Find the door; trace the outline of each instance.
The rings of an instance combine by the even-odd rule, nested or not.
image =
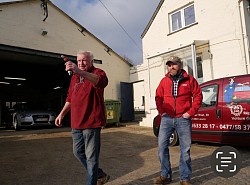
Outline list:
[[[121,121],[130,121],[134,120],[134,106],[133,89],[133,84],[131,83],[124,82],[120,82],[121,92]]]
[[[221,97],[220,93],[222,89],[221,85],[221,81],[215,81],[217,82],[210,83],[206,83],[202,85],[202,89],[203,99],[202,104],[198,112],[192,119],[192,139],[198,141],[204,141],[220,143],[221,141],[222,133],[222,129],[221,131],[220,126],[222,122],[222,116]]]

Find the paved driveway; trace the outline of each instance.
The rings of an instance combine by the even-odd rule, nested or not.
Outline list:
[[[0,129],[0,185],[85,185],[85,171],[74,157],[72,153],[72,144],[70,128],[52,128],[54,129],[22,130],[17,132],[9,130]],[[102,147],[100,161],[101,166],[107,173],[111,175],[111,178],[107,185],[148,185],[153,184],[153,179],[157,177],[160,173],[160,169],[157,154],[157,141],[152,132],[152,128],[141,127],[134,123],[129,123],[120,127],[110,127],[102,130]],[[243,163],[241,171],[236,175],[227,179],[218,176],[210,169],[210,156],[214,150],[218,148],[218,145],[213,145],[193,143],[191,152],[193,168],[192,183],[198,185],[202,184],[211,185],[220,184],[231,185],[235,184],[240,185],[246,185],[250,184],[250,149],[242,148],[236,148],[241,152]],[[173,180],[172,185],[178,184],[179,178],[178,172],[179,146],[171,147],[171,159],[173,171]]]

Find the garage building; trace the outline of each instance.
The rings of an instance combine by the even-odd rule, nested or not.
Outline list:
[[[0,65],[0,111],[1,109],[0,124],[6,104],[9,109],[17,102],[38,101],[47,105],[49,109],[59,111],[64,104],[70,79],[70,77],[64,69],[64,62],[61,55],[68,57],[71,61],[76,61],[76,53],[80,50],[86,50],[94,52],[95,62],[95,66],[102,69],[106,72],[109,79],[109,84],[105,91],[105,99],[121,100],[120,82],[129,82],[129,72],[132,65],[120,56],[99,39],[92,34],[85,28],[61,10],[50,1],[44,0],[24,0],[4,3],[0,3]]]

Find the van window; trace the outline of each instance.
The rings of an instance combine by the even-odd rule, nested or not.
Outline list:
[[[212,85],[208,86],[202,88],[203,99],[201,107],[209,107],[216,106],[217,104],[218,89],[218,85]]]

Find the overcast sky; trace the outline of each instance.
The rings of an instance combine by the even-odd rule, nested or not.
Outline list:
[[[142,49],[142,44],[141,35],[153,14],[160,0],[50,0],[58,7],[79,23],[94,35],[122,57],[129,58],[133,64],[141,64],[143,56]],[[8,2],[8,0],[0,0],[0,2]]]
[[[138,64],[142,63],[142,46],[141,35],[153,14],[160,0],[51,0],[53,3],[74,19],[113,50],[123,57],[125,56],[131,60],[133,64]]]

